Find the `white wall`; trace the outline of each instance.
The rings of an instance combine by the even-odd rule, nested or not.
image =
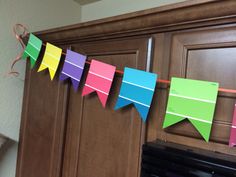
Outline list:
[[[9,71],[12,60],[20,51],[20,46],[16,41],[12,33],[13,24],[20,23],[26,24],[31,32],[41,30],[62,26],[70,24],[79,23],[81,18],[81,8],[78,3],[77,3],[72,0],[0,0],[0,134],[1,134],[17,142],[19,134],[19,129],[21,114],[24,81],[25,61],[18,62],[16,69],[20,72],[20,78],[8,77],[3,76]],[[0,177],[15,177],[15,172],[17,148],[17,143],[13,143],[4,152],[0,153]]]
[[[173,3],[182,2],[186,0],[102,0],[100,1],[82,6],[82,12],[81,21],[84,22],[98,19],[127,13],[156,7]]]
[[[17,143],[13,141],[9,142],[2,147],[0,151],[0,177],[15,177],[16,158],[17,156]]]

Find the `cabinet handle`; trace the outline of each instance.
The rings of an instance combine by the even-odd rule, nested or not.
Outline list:
[[[154,38],[152,37],[151,36],[148,40],[147,54],[146,69],[147,72],[150,72],[151,68],[152,57],[153,51],[153,46]]]

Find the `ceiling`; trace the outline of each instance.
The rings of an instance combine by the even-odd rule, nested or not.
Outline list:
[[[76,2],[80,4],[80,5],[84,5],[92,3],[99,1],[101,0],[73,0]]]

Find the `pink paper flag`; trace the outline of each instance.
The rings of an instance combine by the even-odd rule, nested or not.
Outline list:
[[[82,96],[84,96],[93,92],[96,91],[101,102],[103,106],[104,107],[105,107],[110,90],[114,76],[116,67],[113,66],[105,63],[94,60],[92,60],[91,63],[88,75],[86,81],[85,86],[83,90]]]
[[[236,103],[235,105],[233,117],[232,126],[231,127],[231,131],[229,145],[230,147],[234,147],[236,144]]]

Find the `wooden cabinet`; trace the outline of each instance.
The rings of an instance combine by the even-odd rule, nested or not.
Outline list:
[[[85,79],[87,74],[88,66],[87,66],[78,92],[75,92],[69,81],[63,82],[58,81],[58,73],[54,81],[51,82],[47,71],[37,73],[37,69],[27,69],[26,79],[24,107],[24,117],[21,128],[21,141],[19,155],[18,175],[23,177],[32,176],[37,177],[46,176],[81,177],[94,176],[94,172],[98,177],[130,177],[139,176],[139,170],[141,146],[144,141],[144,126],[136,110],[130,106],[128,108],[115,111],[114,108],[119,91],[122,78],[120,74],[116,75],[111,91],[111,96],[108,101],[106,108],[103,108],[96,94],[96,93],[83,97],[81,95]],[[97,42],[77,43],[71,45],[67,47],[79,52],[87,55],[89,59],[97,58],[96,59],[116,66],[118,70],[123,70],[125,66],[145,70],[147,61],[148,47],[149,36],[145,37],[115,40],[102,40]],[[35,173],[36,170],[40,172]]]
[[[67,129],[64,159],[63,177],[73,176],[74,177],[87,177],[95,175],[101,177],[131,177],[139,176],[140,152],[140,148],[144,140],[144,126],[137,112],[134,108],[130,107],[116,111],[113,110],[118,96],[122,77],[117,74],[113,83],[108,102],[106,108],[103,108],[95,93],[84,97],[81,96],[81,88],[78,92],[74,92],[72,86],[69,91],[67,122]],[[116,66],[118,70],[123,70],[125,66],[142,69],[145,70],[147,53],[148,37],[143,38],[122,40],[115,40],[92,42],[72,45],[73,50],[83,52],[88,54],[88,59],[95,58],[105,62]],[[86,78],[86,73],[83,77]]]
[[[158,83],[147,123],[142,122],[138,113],[132,106],[116,111],[114,109],[120,87],[122,76],[117,74],[113,83],[106,109],[103,108],[95,93],[82,98],[81,94],[89,66],[87,66],[78,92],[74,91],[69,81],[63,83],[58,81],[59,72],[51,83],[47,70],[37,74],[37,67],[31,71],[27,66],[25,87],[17,168],[17,177],[108,177],[139,177],[140,171],[141,147],[143,143],[157,140],[186,145],[191,149],[204,149],[218,153],[229,154],[235,162],[236,149],[227,147],[233,111],[236,95],[223,92],[219,92],[211,136],[209,143],[205,142],[191,124],[186,121],[166,129],[162,128],[168,96],[169,85]],[[89,59],[96,59],[116,66],[118,70],[123,70],[125,66],[145,70],[147,66],[147,58],[152,57],[151,71],[159,74],[159,78],[171,80],[171,76],[219,82],[221,87],[232,89],[236,89],[235,79],[236,73],[234,68],[236,52],[236,1],[200,0],[198,1],[188,1],[183,3],[120,16],[36,33],[36,35],[46,42],[50,42],[64,49],[68,48],[87,55]],[[149,38],[153,39],[153,45],[148,47]]]
[[[236,74],[234,67],[236,64],[235,56],[236,52],[236,26],[223,26],[221,27],[213,27],[202,29],[189,30],[180,32],[166,33],[162,35],[157,35],[156,40],[168,41],[167,48],[159,49],[165,57],[161,56],[161,67],[156,69],[156,72],[161,72],[161,76],[169,80],[173,77],[177,77],[208,81],[219,82],[220,87],[232,89],[236,88],[234,80]],[[206,143],[202,138],[198,132],[189,121],[185,121],[165,129],[162,128],[168,97],[168,87],[159,86],[159,94],[156,95],[160,97],[155,105],[157,110],[159,110],[158,114],[154,114],[152,118],[155,122],[151,122],[149,123],[151,127],[156,126],[156,135],[149,138],[156,139],[187,145],[190,147],[196,147],[228,154],[235,155],[236,153],[236,149],[228,147],[229,138],[233,114],[234,107],[236,99],[235,94],[219,92],[217,100],[216,109],[209,143]]]

